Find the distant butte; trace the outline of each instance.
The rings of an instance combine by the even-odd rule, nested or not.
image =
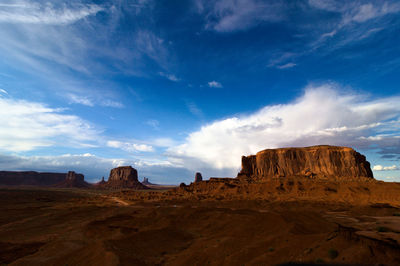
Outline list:
[[[255,181],[270,178],[295,177],[304,177],[320,179],[373,179],[373,174],[371,170],[370,165],[365,156],[348,147],[331,146],[324,145],[315,146],[300,148],[290,148],[268,149],[259,152],[255,155],[245,156],[242,157],[242,169],[238,175],[238,178],[245,178]]]
[[[121,166],[123,167],[118,167],[111,170],[110,173],[109,178],[107,182],[102,182],[102,184],[99,184],[100,187],[108,189],[121,189],[125,188],[136,189],[147,189],[149,188],[138,181],[138,174],[136,169],[130,166]]]

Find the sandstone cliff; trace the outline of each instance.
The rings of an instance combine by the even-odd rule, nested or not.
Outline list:
[[[102,185],[104,188],[117,189],[125,188],[140,189],[148,189],[148,187],[147,187],[138,181],[138,177],[137,170],[133,168],[130,166],[121,166],[123,167],[119,167],[112,169],[110,172],[109,180]]]
[[[242,169],[237,178],[246,178],[252,180],[258,180],[267,178],[286,177],[292,177],[297,176],[322,179],[330,178],[339,179],[346,179],[373,178],[373,174],[370,167],[370,163],[366,161],[366,157],[357,152],[353,148],[323,145],[301,148],[291,148],[267,149],[259,152],[255,155],[247,156],[242,156]]]

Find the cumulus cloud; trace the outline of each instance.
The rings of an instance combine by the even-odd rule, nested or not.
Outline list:
[[[209,83],[208,81],[208,86],[212,88],[221,88],[223,87],[221,83],[217,81],[210,81]]]
[[[113,141],[107,141],[107,145],[108,147],[117,148],[130,152],[150,152],[154,151],[153,147],[151,145],[141,144],[132,143],[128,142],[124,142],[112,140]]]
[[[0,98],[0,149],[10,151],[28,151],[40,147],[58,145],[68,145],[76,147],[91,146],[96,144],[92,141],[98,138],[100,132],[91,124],[77,116],[65,114],[63,109],[52,108],[40,103],[21,100],[16,100],[9,98]]]
[[[399,170],[398,166],[396,165],[389,166],[375,165],[374,167],[373,165],[373,170],[376,171],[388,171]]]
[[[97,5],[84,5],[82,4],[69,7],[66,5],[59,7],[50,2],[46,2],[45,4],[22,1],[12,1],[15,3],[0,5],[0,23],[13,23],[36,24],[50,24],[54,25],[65,24],[71,24],[88,16],[93,15],[103,10],[103,8]]]
[[[190,133],[183,144],[168,149],[168,154],[176,163],[180,163],[190,168],[203,167],[218,169],[224,169],[223,174],[232,175],[239,169],[242,155],[254,154],[262,149],[295,146],[307,146],[320,144],[343,145],[359,148],[367,148],[372,144],[381,148],[399,146],[397,123],[400,113],[400,97],[394,97],[370,100],[364,95],[349,93],[341,93],[336,85],[332,84],[317,86],[310,86],[306,88],[304,94],[292,102],[285,104],[267,106],[250,115],[236,116],[217,121],[204,126],[200,130]],[[381,137],[381,139],[374,138],[382,130],[393,133]]]

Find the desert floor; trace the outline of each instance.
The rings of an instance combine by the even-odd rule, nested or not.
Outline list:
[[[400,210],[388,204],[375,204],[356,206],[343,203],[326,203],[306,201],[281,201],[251,200],[229,201],[196,200],[128,201],[114,193],[103,191],[70,189],[14,188],[0,188],[0,264],[23,265],[274,265],[295,263],[341,265],[400,265]]]

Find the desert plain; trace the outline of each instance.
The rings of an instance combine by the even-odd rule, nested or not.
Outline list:
[[[258,265],[400,265],[400,184],[378,181],[372,178],[319,178],[322,172],[329,173],[326,164],[344,164],[339,159],[347,156],[323,147],[306,152],[300,158],[307,158],[307,153],[317,153],[321,162],[328,158],[327,163],[320,163],[307,169],[303,176],[294,176],[263,178],[259,166],[268,174],[283,172],[269,169],[264,160],[252,166],[246,165],[248,158],[242,160],[242,170],[236,178],[212,178],[174,187],[150,185],[144,189],[120,188],[107,189],[106,184],[91,188],[71,188],[24,186],[2,186],[0,192],[0,265]],[[274,167],[296,163],[291,169],[303,169],[308,159],[302,163],[297,152],[283,151],[286,160],[274,155],[267,160],[277,160]],[[363,171],[369,167],[365,159],[350,150],[356,160],[356,169],[349,166],[341,169],[346,172]],[[127,168],[121,168],[115,171],[123,175],[129,175],[133,172]],[[265,158],[263,152],[258,158]],[[248,173],[254,170],[258,175]],[[318,168],[326,170],[318,173]],[[324,158],[323,153],[331,154]]]

